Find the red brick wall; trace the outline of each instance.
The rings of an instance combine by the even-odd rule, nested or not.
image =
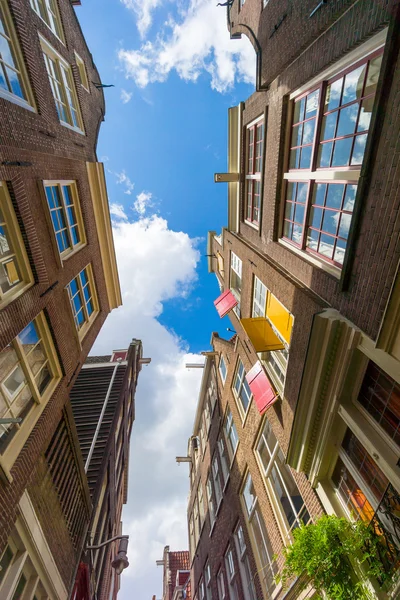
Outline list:
[[[0,316],[0,349],[4,348],[40,311],[45,311],[60,361],[63,377],[26,443],[11,471],[13,482],[0,480],[0,554],[17,515],[17,504],[25,488],[31,484],[33,490],[38,490],[42,484],[42,456],[49,443],[59,421],[72,384],[110,310],[108,300],[85,163],[96,160],[95,149],[99,125],[104,113],[104,95],[91,84],[89,94],[79,83],[77,68],[73,67],[74,78],[85,128],[84,136],[61,125],[58,119],[39,42],[38,31],[72,66],[75,62],[74,49],[85,62],[89,81],[99,81],[99,76],[83,37],[70,0],[58,0],[67,45],[60,42],[31,8],[29,0],[10,0],[8,2],[38,110],[34,113],[0,97],[0,180],[7,182],[21,228],[35,278],[34,285],[21,296],[3,309]],[[71,179],[76,180],[87,240],[87,245],[64,262],[63,268],[59,268],[51,238],[52,233],[47,223],[44,206],[39,191],[40,181],[47,179]],[[77,341],[70,306],[66,296],[65,287],[88,263],[92,264],[100,311],[80,346]],[[69,568],[62,568],[68,548],[61,543],[59,532],[54,531],[54,539],[49,541],[67,586],[69,582]],[[2,161],[27,161],[31,166],[3,166]],[[39,519],[45,524],[49,516],[45,510],[39,510]],[[54,289],[45,293],[55,283]]]
[[[254,452],[254,446],[264,420],[259,414],[254,402],[250,406],[246,419],[243,425],[232,391],[232,383],[239,355],[247,372],[255,361],[240,341],[235,351],[234,342],[221,339],[214,333],[213,340],[213,348],[224,356],[228,372],[224,386],[218,374],[219,399],[214,410],[208,441],[204,455],[200,458],[188,505],[188,516],[192,513],[193,504],[199,481],[202,481],[204,498],[206,498],[206,482],[218,437],[222,433],[223,417],[228,406],[231,410],[239,438],[239,445],[230,472],[230,477],[223,494],[223,498],[213,531],[210,535],[210,521],[208,513],[192,564],[192,586],[196,592],[208,558],[212,575],[212,595],[217,598],[216,576],[220,566],[225,571],[224,555],[229,543],[236,558],[233,534],[236,524],[240,521],[245,535],[252,574],[255,575],[257,568],[251,549],[250,541],[240,502],[240,493],[246,469],[250,471],[258,498],[260,507],[270,538],[273,549],[280,557],[277,564],[282,565],[281,553],[284,544],[268,498],[264,482]],[[303,474],[292,472],[311,516],[317,517],[323,513],[319,500]],[[275,409],[268,410],[267,416],[284,452],[286,452],[290,432],[283,429]],[[258,597],[263,597],[257,575],[254,580]],[[239,588],[239,599],[244,599],[243,590]]]
[[[246,101],[243,113],[244,126],[267,111],[264,181],[261,227],[259,232],[241,221],[240,234],[277,265],[295,276],[298,280],[339,311],[372,338],[376,339],[400,258],[400,212],[399,177],[400,157],[398,139],[400,124],[398,101],[400,90],[399,45],[399,28],[394,19],[389,19],[397,3],[391,2],[386,10],[380,2],[358,2],[335,25],[298,56],[297,60],[282,71],[266,92],[257,92]],[[348,252],[351,257],[343,281],[318,267],[277,242],[281,234],[280,204],[285,166],[285,126],[288,113],[287,106],[289,93],[302,86],[328,66],[369,37],[387,22],[391,23],[382,70],[382,95],[378,93],[375,108],[376,129],[371,128],[369,137],[370,157],[367,151],[359,184],[360,194],[357,201],[361,207],[358,224],[353,243],[348,245]],[[280,64],[275,53],[268,55],[268,65],[276,66]],[[299,42],[294,34],[290,43],[295,47]],[[328,6],[343,6],[352,3],[338,2]],[[265,10],[273,6],[280,4],[270,1]],[[286,19],[276,36],[286,25]],[[248,0],[249,11],[253,0]],[[319,12],[327,11],[326,6]],[[301,3],[293,3],[294,8]],[[243,13],[247,8],[247,1]]]

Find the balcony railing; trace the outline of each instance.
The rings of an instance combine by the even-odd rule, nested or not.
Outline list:
[[[383,569],[382,578],[377,578],[381,586],[387,577],[393,575],[400,565],[400,495],[393,486],[389,484],[370,524],[374,531],[380,538],[382,543],[377,546]]]

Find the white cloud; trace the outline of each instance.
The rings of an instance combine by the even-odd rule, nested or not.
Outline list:
[[[124,104],[128,103],[131,99],[133,94],[132,92],[128,92],[124,89],[121,89],[121,92],[120,97],[123,104]]]
[[[151,206],[152,193],[143,191],[141,193],[137,195],[136,200],[134,203],[133,207],[136,212],[143,216],[145,213],[147,208]]]
[[[152,13],[156,8],[162,4],[162,0],[120,0],[126,7],[134,12],[137,18],[137,27],[141,38],[143,38],[152,24]]]
[[[128,220],[128,218],[124,210],[124,207],[120,204],[114,203],[110,205],[110,213],[112,217],[116,217],[117,219]]]
[[[195,82],[203,72],[207,72],[211,78],[211,87],[219,92],[230,90],[236,81],[255,83],[255,51],[245,35],[241,40],[231,40],[226,26],[226,11],[215,5],[215,0],[191,0],[188,9],[180,14],[179,21],[170,18],[153,41],[148,40],[143,43],[139,50],[120,49],[118,56],[125,71],[126,77],[133,79],[138,87],[145,88],[149,83],[165,81],[174,69],[183,80]],[[136,4],[136,0],[123,0],[127,2]]]
[[[119,220],[113,223],[114,238],[124,305],[108,317],[92,350],[92,354],[108,354],[112,349],[127,347],[133,337],[143,341],[144,355],[153,361],[140,372],[135,402],[135,420],[132,434],[128,501],[123,514],[123,531],[131,536],[128,554],[131,565],[122,578],[121,600],[129,600],[133,597],[144,597],[150,580],[154,589],[150,592],[161,598],[162,570],[156,568],[155,560],[161,558],[164,546],[168,544],[175,550],[187,549],[186,503],[189,485],[187,464],[177,466],[175,456],[186,454],[188,439],[191,435],[202,369],[185,369],[185,362],[203,362],[203,357],[190,354],[186,343],[157,320],[163,309],[163,301],[187,297],[196,280],[196,269],[200,256],[195,241],[185,233],[169,229],[167,221],[159,216],[153,215],[134,222]]]
[[[117,184],[121,184],[125,186],[124,194],[131,195],[134,188],[134,184],[126,174],[124,170],[121,171],[113,174],[116,176],[116,180]]]

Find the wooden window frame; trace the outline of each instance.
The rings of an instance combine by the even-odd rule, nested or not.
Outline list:
[[[82,135],[85,135],[84,127],[78,97],[75,86],[71,65],[39,34],[39,38],[44,58],[50,88],[55,103],[56,111],[60,124]],[[54,92],[53,87],[53,78],[48,71],[47,60],[53,61],[57,76],[57,81],[60,87],[62,98],[58,98]],[[57,109],[58,103],[61,103],[64,108],[68,120],[63,120]],[[73,123],[73,114],[71,110],[71,105],[76,113],[77,127]],[[72,101],[72,105],[68,98],[68,94]],[[68,88],[69,94],[66,92]]]
[[[0,455],[0,465],[4,474],[9,481],[12,481],[11,469],[37,421],[42,413],[62,377],[60,364],[47,320],[43,312],[41,312],[33,319],[45,351],[48,362],[49,370],[52,376],[42,395],[35,383],[33,374],[27,365],[23,350],[17,336],[11,343],[18,357],[18,364],[20,364],[32,395],[33,402],[22,422],[15,425],[15,433],[6,444]]]
[[[304,523],[306,526],[310,521],[310,516],[304,501],[300,510],[294,505],[290,498],[285,479],[281,472],[282,468],[277,460],[278,455],[281,449],[275,435],[267,418],[264,418],[254,449],[254,453],[262,475],[265,487],[279,527],[283,541],[285,545],[291,545],[293,537],[292,533],[295,528],[300,526],[305,515],[309,517]],[[279,478],[279,483],[287,495],[289,503],[294,515],[294,521],[291,526],[288,521],[283,507],[274,484],[274,480],[271,476],[272,469],[274,468]],[[265,468],[259,449],[263,441],[269,454],[268,464]],[[269,426],[274,440],[272,449],[268,443],[266,430]],[[300,495],[301,493],[293,476],[289,467],[285,465],[286,471],[293,480]]]
[[[90,94],[90,90],[88,77],[86,67],[84,60],[80,57],[76,51],[74,51],[74,53],[76,65],[78,69],[81,86]]]
[[[242,361],[240,357],[238,357],[234,375],[232,383],[232,392],[235,399],[242,422],[244,424],[250,408],[253,396],[249,388],[250,395],[248,397],[248,401],[247,408],[244,407],[241,395],[245,389],[246,375],[246,370]],[[238,379],[239,385],[239,392],[236,388],[236,383]],[[241,376],[239,375],[239,371],[242,366],[243,371]],[[248,395],[244,392],[246,396]]]
[[[261,187],[262,181],[262,174],[265,140],[265,129],[264,114],[246,127],[246,133],[245,137],[246,143],[246,149],[245,158],[246,162],[245,173],[244,215],[244,222],[259,229],[260,223],[262,200],[262,191]],[[260,139],[257,139],[259,129],[262,133]],[[259,197],[257,207],[255,201],[255,197]],[[258,187],[258,193],[255,191]],[[257,170],[257,162],[259,167]]]
[[[0,292],[0,308],[3,308],[25,292],[30,287],[34,284],[34,279],[30,265],[29,259],[26,250],[13,205],[9,194],[6,182],[0,180],[0,209],[3,214],[4,222],[7,228],[7,233],[13,247],[13,251],[12,255],[5,258],[3,262],[9,262],[9,259],[15,256],[18,267],[21,273],[22,280],[16,285],[8,290],[4,293]]]
[[[254,491],[254,499],[251,506],[249,507],[245,498],[244,493],[250,477],[254,490],[254,484],[250,473],[247,469],[245,473],[240,491],[240,499],[243,509],[243,513],[246,523],[254,556],[258,569],[260,582],[264,592],[266,592],[274,597],[277,585],[274,580],[276,564],[273,560],[272,547],[268,532],[260,510],[258,498]],[[258,527],[263,542],[264,552],[267,555],[269,566],[272,576],[268,577],[268,585],[266,582],[266,569],[260,554],[253,528]],[[269,589],[270,585],[273,589]]]
[[[357,137],[368,135],[368,130],[357,132],[357,125],[364,95],[327,112],[325,106],[327,87],[344,77],[340,95],[340,102],[343,94],[345,76],[363,65],[367,66],[364,78],[363,91],[366,84],[370,62],[384,53],[380,38],[375,48],[370,48],[364,56],[353,53],[358,58],[352,61],[350,57],[347,65],[341,64],[321,78],[319,82],[312,82],[309,87],[291,95],[290,115],[287,134],[287,170],[284,175],[285,184],[283,190],[280,242],[288,246],[315,265],[339,277],[343,266],[348,245],[348,231],[354,207],[354,200],[348,202],[349,209],[344,208],[348,186],[355,186],[356,195],[362,164],[350,164]],[[321,140],[322,120],[329,113],[338,113],[354,104],[358,104],[358,111],[353,133],[343,136],[336,136],[340,118],[336,119],[334,140],[352,139],[348,165],[338,166],[318,167],[317,163],[319,150],[326,143],[332,144],[330,161],[333,157],[333,143],[331,139]],[[293,123],[295,105],[317,91],[319,94],[316,115],[308,120],[315,120],[312,142],[305,145],[310,147],[310,167],[291,168],[289,161],[290,148],[298,148],[292,145],[292,132],[297,125]],[[319,186],[325,186],[324,204],[318,229],[312,229],[311,222],[313,201]],[[325,205],[329,186],[339,186],[343,186],[341,204],[339,208]],[[326,213],[332,209],[333,217],[340,216],[335,220],[336,229],[335,234],[329,231],[322,231],[323,223]],[[305,184],[306,188],[300,187],[303,199],[300,203],[296,200],[299,187]],[[350,221],[346,215],[341,235],[340,230],[343,213],[350,216]],[[367,98],[375,98],[376,91]],[[292,184],[293,190],[289,195],[289,189]],[[296,216],[297,208],[299,212],[299,221]],[[316,232],[313,238],[310,237],[312,231]],[[316,203],[314,208],[321,208]],[[325,254],[319,251],[324,248]]]
[[[230,285],[230,289],[232,293],[238,302],[236,306],[232,309],[240,320],[240,314],[241,297],[242,285],[243,281],[242,278],[242,274],[243,264],[241,259],[231,250],[230,257],[230,279],[229,283]],[[232,273],[234,273],[238,279],[238,282],[240,282],[240,289],[233,287],[232,280]]]
[[[63,28],[61,20],[60,13],[57,0],[30,0],[30,2],[32,9],[39,17],[60,42],[65,46],[65,41]],[[41,13],[40,9],[39,2],[42,2],[43,7],[45,14],[45,18]],[[52,19],[57,24],[53,29],[52,23]],[[51,19],[49,16],[49,12],[52,17]],[[54,3],[52,8],[51,3]]]
[[[266,368],[268,373],[271,377],[276,388],[279,392],[281,396],[283,396],[286,379],[287,366],[288,362],[288,357],[290,346],[267,316],[267,306],[269,294],[279,302],[280,302],[270,291],[258,277],[254,274],[253,287],[252,312],[252,317],[265,317],[280,340],[285,346],[285,350],[279,350],[259,353],[260,359]],[[256,297],[257,291],[257,281],[260,287],[265,289],[265,296],[264,309]],[[264,290],[260,295],[264,296]],[[279,370],[278,374],[275,369]],[[283,382],[281,378],[283,376]]]
[[[72,256],[84,247],[87,243],[86,235],[82,213],[80,200],[77,187],[77,182],[74,180],[43,180],[42,195],[45,205],[47,221],[52,233],[51,237],[55,252],[55,254],[59,261],[60,266],[63,266],[63,262]],[[66,249],[60,252],[57,241],[56,234],[51,216],[52,210],[48,203],[46,189],[52,187],[58,187],[59,195],[61,202],[61,206],[70,246]],[[67,213],[67,206],[73,206],[80,240],[77,244],[73,244],[70,231],[74,225],[70,226]],[[65,194],[63,190],[64,187],[69,187],[73,203],[72,205],[67,205]]]
[[[0,89],[0,96],[3,98],[31,111],[36,112],[36,107],[26,68],[24,59],[18,40],[12,18],[6,0],[0,0],[0,21],[2,16],[10,41],[10,46],[15,64],[15,70],[19,73],[22,85],[22,90],[26,98],[22,98],[8,90]]]
[[[65,289],[72,318],[79,343],[82,342],[100,311],[98,300],[96,287],[91,263],[89,263],[68,283]],[[78,292],[82,299],[84,298],[83,293],[83,288],[80,275],[86,270],[91,293],[90,299],[93,299],[93,312],[89,316],[86,307],[87,302],[83,301],[82,304],[82,309],[85,319],[83,326],[78,328],[75,317],[75,311],[72,304],[74,296],[71,295],[70,288],[72,281],[77,280],[78,288]]]

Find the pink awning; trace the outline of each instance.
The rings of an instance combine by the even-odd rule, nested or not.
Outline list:
[[[220,295],[214,302],[216,308],[220,317],[224,317],[228,312],[238,304],[238,301],[230,290],[227,290]]]
[[[247,374],[246,378],[253,396],[254,401],[260,413],[263,414],[267,409],[271,407],[278,398],[278,397],[269,380],[261,363],[257,362]]]

